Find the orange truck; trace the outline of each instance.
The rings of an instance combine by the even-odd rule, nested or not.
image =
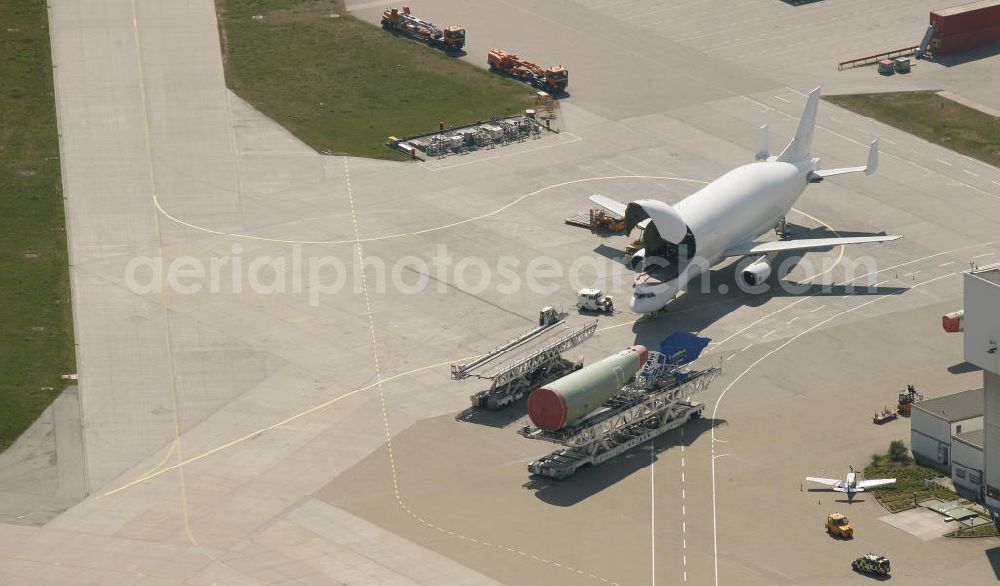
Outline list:
[[[564,92],[568,84],[568,72],[566,68],[559,65],[544,69],[536,64],[521,58],[514,54],[495,48],[488,53],[488,63],[491,71],[501,73],[521,80],[551,93]]]
[[[459,26],[450,26],[443,29],[431,23],[415,17],[411,14],[409,6],[403,6],[402,10],[395,8],[387,8],[383,11],[381,26],[386,30],[398,35],[406,36],[450,52],[460,51],[465,45],[465,29]]]

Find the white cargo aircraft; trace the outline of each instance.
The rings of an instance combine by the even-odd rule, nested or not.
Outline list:
[[[896,478],[886,479],[860,480],[860,474],[851,467],[845,479],[841,480],[812,477],[806,477],[807,481],[814,482],[827,485],[832,486],[834,491],[847,493],[849,503],[853,498],[854,494],[868,490],[875,487],[895,483]]]
[[[625,218],[626,234],[637,226],[642,229],[642,247],[632,258],[631,266],[638,271],[630,307],[636,313],[653,313],[663,308],[698,275],[727,257],[751,257],[752,262],[739,269],[742,282],[755,287],[763,283],[772,271],[771,262],[778,252],[828,248],[832,246],[895,240],[901,236],[875,236],[785,240],[757,242],[757,238],[774,229],[780,237],[785,235],[785,217],[808,184],[836,175],[861,172],[871,176],[877,169],[878,138],[871,143],[866,166],[817,170],[818,161],[810,152],[821,88],[811,92],[794,137],[778,156],[769,156],[766,125],[759,129],[756,162],[732,170],[673,206],[657,200],[638,200],[625,204],[600,195],[590,196],[592,201]]]

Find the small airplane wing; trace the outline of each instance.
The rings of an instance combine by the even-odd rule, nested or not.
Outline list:
[[[626,209],[627,205],[626,204],[599,194],[595,194],[590,196],[589,200],[598,205],[621,217],[625,216]]]
[[[894,477],[890,479],[882,479],[864,480],[857,483],[857,488],[859,491],[879,486],[895,483],[896,479]]]
[[[843,484],[843,480],[812,477],[806,477],[807,481],[833,486],[835,490],[839,489]]]
[[[782,240],[759,243],[751,242],[744,245],[738,245],[724,252],[723,257],[740,256],[745,256],[785,251],[807,250],[831,247],[841,245],[869,243],[891,241],[901,238],[901,235],[890,235],[888,236],[872,236],[828,238],[789,240]]]

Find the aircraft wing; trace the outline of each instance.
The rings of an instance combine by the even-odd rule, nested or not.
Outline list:
[[[759,243],[751,242],[744,245],[738,245],[724,252],[723,257],[745,256],[785,251],[807,250],[812,249],[827,248],[840,245],[856,244],[891,241],[903,237],[899,235],[890,235],[888,236],[872,236],[828,238],[789,240],[782,240]]]
[[[827,485],[833,486],[835,490],[839,489],[843,484],[843,480],[837,479],[832,479],[812,477],[806,477],[806,480],[809,481]]]
[[[594,203],[621,217],[625,216],[626,209],[627,205],[626,204],[599,194],[593,194],[589,199]]]
[[[892,478],[893,479],[882,479],[864,480],[857,483],[858,491],[884,485],[895,483],[896,479]]]

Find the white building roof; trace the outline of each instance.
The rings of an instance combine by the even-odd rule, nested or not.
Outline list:
[[[917,402],[913,404],[914,408],[919,409],[927,413],[952,423],[983,416],[984,412],[984,398],[983,389],[980,388]]]

